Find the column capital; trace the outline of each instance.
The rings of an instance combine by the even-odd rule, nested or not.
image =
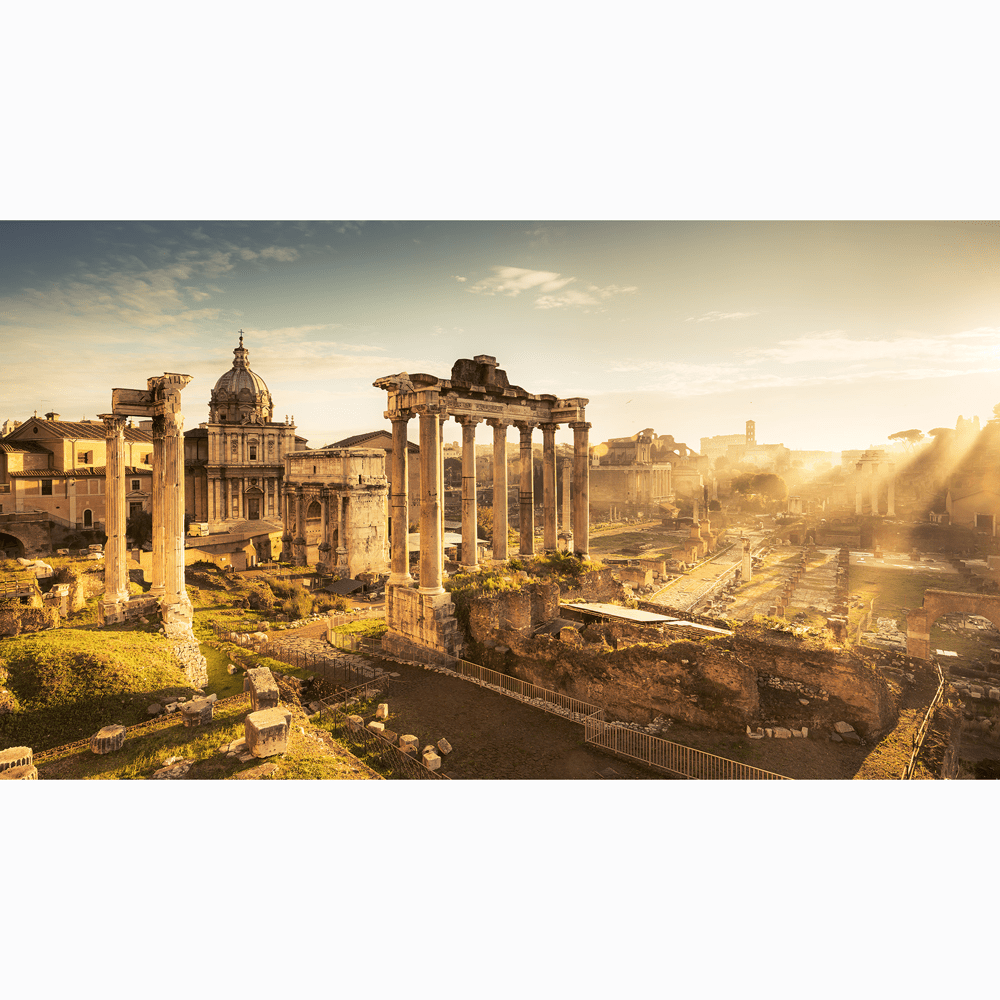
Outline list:
[[[591,422],[583,421],[570,421],[568,425],[573,431],[588,431],[592,426]]]
[[[492,427],[495,429],[501,429],[505,430],[515,422],[511,419],[499,418],[487,418],[486,422],[488,426]]]
[[[465,427],[467,426],[474,427],[483,421],[484,418],[470,415],[456,415],[454,418],[459,425]]]
[[[558,428],[559,424],[555,422],[542,421],[539,425],[545,435],[551,435],[555,433]]]
[[[106,431],[117,432],[124,429],[127,418],[125,414],[108,413],[97,415],[103,421]]]
[[[401,409],[403,410],[384,411],[384,417],[394,423],[400,423],[405,424],[415,415],[413,411],[409,409]]]
[[[431,416],[429,415],[439,416],[444,415],[444,419],[447,419],[447,407],[442,403],[434,402],[432,403],[422,403],[411,408],[413,412],[422,416]]]
[[[533,431],[538,425],[538,421],[525,421],[519,420],[514,422],[514,426],[521,432],[522,436],[526,434],[530,436]]]

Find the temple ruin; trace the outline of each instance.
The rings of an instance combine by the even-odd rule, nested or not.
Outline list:
[[[390,506],[391,566],[386,605],[388,631],[383,647],[394,654],[432,653],[439,657],[461,655],[462,639],[450,597],[443,586],[444,572],[443,529],[443,460],[441,428],[450,416],[462,426],[462,540],[460,562],[464,571],[475,571],[478,565],[475,428],[484,418],[493,431],[494,465],[493,560],[508,559],[508,533],[506,439],[508,426],[519,430],[522,460],[519,488],[519,555],[534,555],[534,506],[531,453],[531,433],[540,426],[543,438],[543,547],[547,552],[558,549],[555,433],[560,423],[567,423],[574,431],[573,490],[573,551],[582,559],[589,558],[589,424],[585,420],[586,398],[561,399],[549,394],[535,395],[511,384],[493,356],[480,355],[471,360],[459,359],[453,366],[450,380],[427,374],[397,374],[378,379],[374,384],[389,394],[385,417],[391,422],[393,439]],[[407,466],[407,422],[415,416],[419,417],[420,468],[419,579],[416,584],[409,572]]]
[[[185,586],[185,531],[183,417],[181,410],[181,392],[190,382],[192,376],[170,373],[148,379],[146,390],[117,388],[112,391],[112,413],[101,414],[106,433],[107,486],[105,564],[105,594],[98,607],[102,624],[121,622],[144,614],[158,604],[166,637],[170,641],[189,681],[197,687],[207,682],[207,666],[192,631],[193,610]],[[153,435],[152,558],[152,585],[149,594],[130,600],[126,549],[125,452],[125,421],[130,415],[151,418]]]

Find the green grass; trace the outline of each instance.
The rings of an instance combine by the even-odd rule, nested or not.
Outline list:
[[[61,629],[0,641],[0,662],[9,675],[5,683],[17,700],[17,711],[0,716],[0,742],[6,746],[24,744],[39,750],[84,738],[113,722],[131,726],[148,718],[146,708],[153,702],[163,703],[180,694],[192,693],[164,638],[141,631]]]

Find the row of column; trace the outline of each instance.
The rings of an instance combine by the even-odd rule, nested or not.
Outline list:
[[[878,515],[879,511],[879,478],[876,473],[878,467],[871,465],[870,490],[871,514]],[[894,490],[895,482],[894,467],[890,464],[887,488],[887,517],[895,517],[894,500]],[[863,494],[863,484],[859,472],[856,485],[856,515],[862,515],[864,501]]]
[[[184,576],[184,474],[183,417],[175,413],[153,416],[152,500],[152,584],[150,593],[166,605],[187,603]],[[107,608],[129,602],[129,584],[126,548],[126,466],[125,429],[127,417],[116,414],[102,414],[106,439],[106,489],[105,604]]]
[[[443,561],[444,501],[441,429],[448,415],[443,405],[428,405],[419,414],[420,474],[420,592],[430,594],[443,593]],[[532,433],[537,424],[496,418],[486,420],[493,429],[493,557],[498,560],[508,559],[508,532],[506,430],[513,423],[520,431],[520,480],[519,485],[520,555],[534,555],[534,515]],[[407,424],[413,413],[391,416],[392,431],[391,484],[390,504],[392,521],[390,585],[410,585],[408,534],[408,479]],[[471,570],[477,568],[477,488],[475,454],[475,429],[482,417],[456,416],[462,430],[462,566]],[[574,551],[585,560],[589,555],[589,422],[573,422],[574,439],[573,494]],[[543,423],[543,547],[548,551],[557,549],[557,531],[555,423]],[[569,495],[564,482],[564,504]]]
[[[246,518],[247,514],[245,494],[249,477],[212,477],[208,479],[208,495],[206,507],[207,520],[211,521],[232,519],[234,517]],[[273,506],[277,480],[271,476],[260,479],[262,491],[260,517],[265,518],[274,516]],[[232,513],[232,483],[237,483],[238,510],[236,515]]]

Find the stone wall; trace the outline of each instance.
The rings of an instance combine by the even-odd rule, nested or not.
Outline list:
[[[538,582],[524,586],[521,590],[501,593],[495,596],[481,597],[472,601],[470,609],[468,634],[471,639],[479,643],[496,640],[501,631],[508,629],[518,631],[529,629],[557,617],[559,612],[559,588],[557,583]]]
[[[610,567],[605,567],[601,569],[591,570],[581,573],[577,580],[576,585],[564,591],[562,595],[565,599],[589,602],[623,602],[627,596],[621,583],[616,577],[614,570]]]

